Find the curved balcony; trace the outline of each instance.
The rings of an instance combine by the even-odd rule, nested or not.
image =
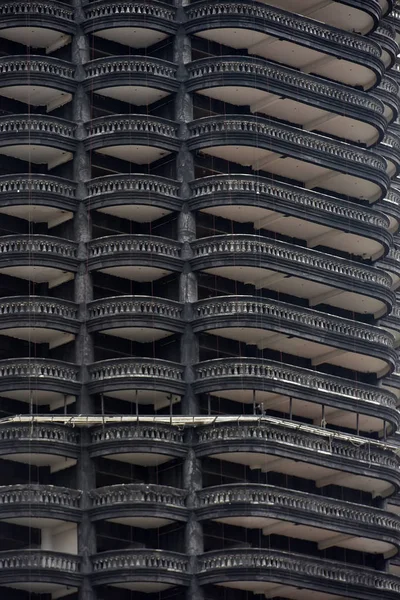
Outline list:
[[[363,34],[367,33],[378,23],[380,18],[392,8],[393,3],[385,0],[368,0],[364,1],[360,0],[331,0],[323,4],[318,0],[269,0],[268,3],[281,9],[294,12],[314,19],[344,30],[357,31]]]
[[[88,367],[89,379],[88,388],[90,393],[99,393],[114,398],[144,405],[154,405],[154,409],[158,410],[180,401],[185,389],[184,374],[184,368],[179,364],[164,360],[152,358],[129,358],[125,359],[112,359],[94,363]]]
[[[33,2],[29,0],[12,0],[0,5],[0,37],[34,48],[45,48],[49,53],[69,43],[76,28],[73,9],[70,5],[53,0],[37,0]]]
[[[380,208],[389,219],[390,222],[389,227],[389,232],[395,233],[398,231],[400,222],[400,190],[398,190],[392,185],[390,189],[389,189],[385,198],[380,206]]]
[[[95,301],[88,304],[89,320],[88,325],[89,331],[97,331],[112,336],[146,343],[156,341],[167,337],[175,333],[182,333],[185,326],[183,318],[183,304],[160,298],[148,296],[120,296]]]
[[[387,511],[297,491],[290,490],[269,485],[253,484],[232,484],[211,487],[197,492],[198,501],[197,516],[199,520],[210,520],[247,529],[261,529],[266,536],[273,534],[317,543],[319,550],[324,550],[335,546],[357,551],[383,555],[387,558],[397,553],[399,548],[400,518]]]
[[[224,56],[197,60],[187,66],[189,77],[187,88],[204,96],[238,106],[249,106],[252,113],[258,113],[290,123],[309,131],[316,130],[326,135],[370,146],[381,139],[387,125],[383,102],[368,94],[305,74],[259,58],[242,56]]]
[[[85,8],[85,20],[83,24],[84,32],[134,48],[147,48],[167,38],[176,32],[177,26],[175,21],[176,9],[172,6],[156,0],[149,3],[138,2],[133,0],[100,0],[89,4]]]
[[[381,57],[386,69],[389,70],[394,64],[399,53],[399,45],[396,39],[396,33],[395,28],[385,21],[381,21],[379,26],[369,38],[379,44],[382,50]]]
[[[56,58],[44,56],[23,56],[6,56],[0,58],[0,95],[8,98],[34,106],[46,106],[48,113],[72,100],[72,95],[77,87],[74,79],[75,69],[73,64]]]
[[[189,558],[184,555],[164,550],[131,550],[130,549],[103,552],[92,557],[92,579],[94,585],[106,585],[146,593],[158,593],[175,586],[185,586],[189,584],[190,575]]]
[[[193,256],[192,261],[193,269],[252,285],[257,289],[268,289],[300,298],[308,299],[310,308],[325,304],[358,313],[367,313],[383,316],[394,303],[394,294],[391,290],[392,278],[381,270],[320,252],[257,236],[236,234],[209,237],[192,242]]]
[[[380,100],[384,105],[384,115],[388,123],[390,123],[397,119],[399,114],[399,86],[396,80],[389,76],[385,75],[382,79],[378,87],[371,91],[370,95]]]
[[[195,364],[195,376],[194,389],[196,393],[205,393],[236,402],[251,404],[255,403],[265,411],[273,410],[284,414],[311,420],[316,425],[320,425],[323,417],[327,427],[332,426],[361,431],[382,433],[387,422],[396,431],[399,416],[396,408],[398,401],[396,395],[386,389],[276,362],[250,358],[217,359]]]
[[[199,210],[205,213],[242,223],[253,222],[254,228],[260,231],[267,230],[287,236],[295,238],[300,234],[310,248],[323,246],[365,258],[378,258],[389,250],[393,240],[390,230],[390,218],[378,210],[282,183],[278,183],[270,179],[247,175],[216,175],[195,180],[190,184],[192,195],[190,202],[191,210]]]
[[[182,201],[180,197],[180,185],[176,181],[152,175],[132,174],[126,175],[122,174],[93,179],[87,185],[87,192],[86,205],[88,210],[96,210],[103,213],[142,223],[154,221],[182,208]]]
[[[167,486],[150,484],[128,484],[126,485],[116,485],[99,488],[90,493],[92,505],[91,512],[91,520],[107,520],[115,523],[147,529],[151,529],[163,527],[177,521],[185,521],[187,517],[187,511],[185,502],[187,491]]]
[[[47,223],[49,228],[71,219],[77,208],[76,193],[76,186],[74,182],[49,175],[22,174],[0,176],[0,214],[5,214],[34,222],[42,222]]]
[[[0,552],[0,585],[31,593],[42,594],[55,594],[59,597],[77,590],[81,584],[80,563],[80,558],[72,554],[42,550],[28,550],[10,550]]]
[[[75,464],[80,451],[79,444],[79,432],[75,429],[53,424],[37,424],[33,423],[23,424],[1,424],[0,429],[0,455],[3,459],[38,466],[36,467],[49,466],[52,473],[65,469]]]
[[[28,403],[33,402],[38,405],[49,405],[51,410],[72,402],[78,394],[80,385],[79,376],[79,366],[70,363],[48,359],[38,359],[29,357],[0,360],[0,396]]]
[[[260,350],[268,349],[308,359],[314,368],[326,363],[359,372],[374,373],[380,378],[395,368],[397,357],[393,336],[383,329],[315,311],[282,302],[249,296],[222,296],[195,302],[193,328],[195,332],[206,332],[213,335],[255,346]]]
[[[186,454],[187,450],[184,440],[183,431],[177,428],[151,424],[147,425],[140,424],[135,426],[107,425],[91,430],[91,442],[90,453],[92,457],[102,456],[114,460],[144,466],[155,466],[163,464],[177,458],[183,458]]]
[[[399,458],[393,450],[384,445],[366,438],[344,436],[323,429],[270,417],[251,418],[249,423],[238,423],[233,420],[238,418],[232,416],[232,423],[201,427],[198,431],[199,440],[196,449],[198,457],[207,456],[240,465],[245,465],[252,469],[259,469],[263,472],[275,472],[314,481],[317,488],[323,488],[330,485],[337,485],[370,493],[374,497],[386,497],[392,495],[400,485]]]
[[[343,563],[275,550],[256,548],[248,549],[244,548],[209,552],[203,555],[199,559],[197,576],[201,585],[212,584],[231,589],[239,589],[263,595],[267,598],[285,597],[294,600],[302,600],[306,597],[305,593],[314,598],[327,598],[341,600],[344,596],[366,600],[376,600],[376,589],[379,589],[379,597],[385,600],[394,600],[400,591],[400,579],[385,573],[363,567],[353,566]]]
[[[24,485],[0,486],[0,521],[32,527],[32,520],[39,519],[41,527],[45,527],[50,521],[53,526],[65,522],[79,522],[81,518],[80,508],[81,492],[77,490],[50,485],[41,485],[30,484]]]
[[[50,298],[35,296],[18,296],[0,298],[0,334],[14,338],[40,344],[44,343],[49,344],[50,349],[60,346],[73,340],[79,331],[78,306],[74,303],[56,298]]]
[[[397,176],[400,171],[400,137],[398,132],[394,131],[387,131],[383,140],[374,151],[379,156],[384,157],[387,163],[387,173],[391,179]]]
[[[160,118],[143,115],[114,115],[116,116],[100,117],[86,124],[87,134],[85,141],[85,146],[88,151],[96,151],[101,154],[138,164],[150,164],[170,154],[179,150],[180,143],[178,137],[178,126],[175,122]]]
[[[368,90],[379,82],[385,70],[379,45],[368,38],[340,30],[312,19],[288,12],[257,2],[245,0],[238,2],[201,2],[190,5],[186,8],[187,21],[186,31],[207,40],[236,49],[243,49],[250,55],[254,55],[309,73],[355,87],[356,86]]]
[[[38,283],[48,282],[50,289],[73,278],[77,268],[77,247],[76,243],[56,237],[41,235],[27,235],[16,235],[4,236],[0,238],[0,273]]]
[[[183,266],[180,256],[181,244],[173,240],[156,236],[136,235],[116,235],[99,238],[89,243],[89,270],[97,270],[115,276],[141,282],[148,282],[157,280],[173,272],[179,272]]]
[[[384,196],[389,186],[386,160],[373,152],[359,148],[290,126],[286,126],[255,116],[231,115],[201,118],[189,124],[188,149],[200,151],[204,154],[248,167],[255,171],[264,171],[279,177],[284,177],[300,183],[307,189],[319,189],[372,202]]]
[[[22,115],[4,116],[0,117],[0,153],[17,159],[38,164],[46,164],[49,170],[71,160],[76,146],[75,133],[76,125],[66,120],[55,117],[43,115],[29,115]]]
[[[392,285],[393,289],[397,290],[400,284],[400,249],[398,240],[397,235],[394,239],[394,243],[392,247],[387,256],[382,259],[378,264],[379,268],[387,272],[390,276],[392,280]]]
[[[103,59],[98,59],[85,64],[86,79],[84,83],[87,90],[109,98],[129,103],[137,106],[144,105],[149,105],[164,98],[177,91],[179,87],[179,83],[176,77],[177,71],[177,64],[155,58],[139,56],[119,56]]]

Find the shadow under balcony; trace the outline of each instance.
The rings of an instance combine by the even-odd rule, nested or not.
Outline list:
[[[103,394],[112,398],[143,405],[153,405],[155,410],[162,409],[180,401],[181,397],[184,393],[186,386],[184,379],[184,369],[180,364],[155,358],[128,358],[124,359],[112,359],[94,363],[88,366],[88,391],[92,394]]]
[[[308,247],[327,246],[336,250],[354,255],[375,259],[388,252],[394,240],[389,228],[391,224],[389,217],[377,209],[359,205],[292,185],[276,182],[270,179],[249,175],[236,175],[217,175],[198,179],[190,183],[192,197],[189,202],[192,209],[215,216],[241,223],[253,223],[255,229],[260,231],[267,230],[294,238],[299,237],[299,230]]]
[[[387,573],[366,568],[308,556],[280,551],[257,548],[223,550],[206,553],[199,557],[197,576],[200,584],[213,584],[229,589],[238,589],[264,595],[265,599],[281,597],[293,600],[343,600],[343,598],[361,598],[365,600],[376,600],[376,590],[379,589],[379,597],[385,600],[395,600],[400,592],[400,579]]]
[[[10,2],[2,3],[0,7],[0,37],[34,48],[45,48],[48,54],[71,42],[71,36],[76,30],[76,25],[74,19],[74,12],[72,6],[55,0],[40,0],[33,2],[25,0],[11,0]]]
[[[46,174],[42,175],[30,174],[24,174],[6,175],[0,176],[0,213],[37,223],[47,223],[49,228],[53,227],[71,219],[77,209],[76,190],[76,184],[68,180]]]
[[[343,31],[309,18],[260,3],[242,0],[238,2],[197,2],[186,7],[187,22],[186,31],[204,39],[236,49],[244,50],[250,55],[254,55],[309,73],[354,87],[358,86],[367,90],[379,83],[385,71],[385,66],[381,56],[381,47],[370,39],[351,32]]]
[[[133,0],[101,0],[85,5],[85,19],[83,23],[83,29],[85,33],[90,33],[98,37],[135,48],[146,48],[164,40],[175,33],[177,29],[176,16],[176,10],[173,6],[154,0],[150,3],[144,3]]]
[[[198,429],[198,442],[195,453],[200,457],[206,456],[241,465],[245,465],[252,469],[259,469],[263,472],[275,472],[314,481],[317,488],[335,485],[370,493],[374,497],[386,497],[392,495],[400,486],[399,458],[396,453],[385,444],[365,438],[345,435],[308,425],[300,425],[296,422],[268,417],[241,417],[241,422],[237,423],[237,417],[231,417],[232,422],[227,422],[222,425],[205,426]]]
[[[96,118],[86,124],[87,135],[84,143],[87,151],[95,151],[101,154],[142,165],[152,163],[171,154],[178,151],[180,146],[180,141],[178,137],[178,124],[173,121],[157,117],[142,115],[117,115]]]
[[[77,246],[75,242],[56,237],[36,234],[32,235],[21,234],[0,237],[0,273],[10,276],[39,283],[47,282],[51,288],[73,279],[78,266],[77,255]]]
[[[262,171],[298,182],[308,190],[319,189],[367,201],[372,203],[385,195],[389,186],[388,166],[386,160],[372,151],[330,139],[312,132],[306,132],[299,128],[279,124],[264,118],[254,116],[228,115],[201,118],[190,123],[188,146],[190,150],[200,151],[206,155],[249,167],[254,171]]]
[[[100,95],[137,106],[150,105],[167,97],[178,90],[179,82],[176,77],[177,65],[171,62],[151,57],[135,56],[119,56],[115,57],[104,58],[91,61],[85,64],[86,79],[84,83],[85,89],[89,92],[95,92]]]
[[[181,211],[182,203],[180,197],[180,184],[173,180],[157,176],[145,174],[122,174],[96,178],[88,182],[86,203],[87,209],[142,223],[152,222],[173,212]]]
[[[187,452],[183,431],[173,426],[158,425],[150,423],[132,426],[124,425],[107,425],[91,430],[91,440],[90,453],[92,457],[102,457],[141,466],[158,466],[177,458],[183,458]]]
[[[187,66],[189,77],[187,89],[213,99],[237,106],[250,106],[250,113],[259,113],[297,126],[307,131],[316,130],[326,135],[370,146],[381,140],[388,124],[384,115],[384,103],[368,94],[336,83],[322,80],[314,76],[255,57],[229,56],[198,59]]]
[[[94,586],[104,585],[147,593],[158,593],[175,586],[185,586],[189,584],[190,578],[189,558],[182,554],[163,550],[131,550],[127,549],[103,552],[92,557],[92,582]]]
[[[150,529],[160,528],[178,521],[187,521],[188,513],[185,502],[187,493],[185,490],[163,485],[147,484],[136,484],[116,485],[99,488],[90,492],[92,506],[90,514],[93,521],[104,520],[129,526]]]
[[[75,131],[76,125],[69,121],[48,115],[41,115],[30,114],[26,115],[0,116],[0,154],[36,164],[45,164],[49,170],[71,160],[76,147]]]
[[[273,410],[285,414],[312,420],[315,425],[320,425],[323,416],[327,427],[333,426],[368,432],[377,432],[380,436],[387,425],[394,431],[398,428],[399,418],[397,408],[398,400],[395,394],[386,389],[349,380],[306,369],[271,361],[243,357],[236,359],[218,359],[201,362],[195,365],[195,380],[193,386],[196,393],[210,394],[216,397],[244,404],[260,406],[264,411]]]
[[[182,333],[185,326],[183,318],[183,305],[177,302],[160,298],[148,296],[119,296],[95,301],[88,304],[88,328],[90,332],[100,332],[114,337],[127,339],[143,343],[152,342],[165,338],[176,333]]]
[[[34,106],[45,106],[48,113],[70,102],[76,89],[75,72],[75,66],[71,63],[54,57],[22,55],[20,56],[8,56],[0,58],[0,96],[14,100]]]
[[[270,485],[256,484],[229,484],[210,487],[197,492],[197,518],[201,521],[211,520],[216,522],[248,529],[261,529],[264,536],[277,535],[314,542],[321,551],[333,547],[339,547],[356,551],[382,555],[388,558],[398,553],[399,545],[400,517],[379,509],[307,493],[285,489]]]
[[[310,308],[325,304],[356,313],[373,314],[376,318],[384,316],[393,305],[395,296],[392,290],[392,277],[380,269],[324,253],[264,237],[253,235],[234,234],[208,237],[192,242],[193,256],[191,261],[193,269],[247,284],[252,284],[257,289],[268,289],[281,293],[308,300]]]
[[[90,271],[100,271],[107,274],[139,282],[148,282],[155,281],[171,273],[181,271],[183,263],[181,257],[181,243],[170,239],[157,236],[141,235],[123,235],[108,236],[89,241],[89,255],[88,266]]]
[[[75,465],[80,452],[79,439],[79,432],[70,427],[53,424],[39,424],[31,423],[23,424],[16,422],[0,424],[0,455],[2,459],[38,466],[49,466],[52,474]]]

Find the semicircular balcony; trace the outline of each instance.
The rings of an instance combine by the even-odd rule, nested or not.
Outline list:
[[[397,56],[399,53],[399,45],[396,39],[396,32],[394,27],[389,22],[381,21],[378,27],[369,38],[379,44],[382,50],[381,57],[386,69],[390,70],[396,60]]]
[[[317,543],[319,551],[337,547],[374,554],[380,554],[388,558],[398,553],[399,547],[400,517],[379,509],[307,493],[261,484],[231,484],[210,487],[197,492],[198,506],[196,513],[200,521],[208,520],[247,529],[260,529],[266,537],[273,534]]]
[[[390,223],[388,228],[390,232],[394,234],[398,231],[400,222],[400,191],[393,184],[388,191],[386,196],[380,205],[380,210],[384,212],[385,216],[389,219]]]
[[[397,176],[400,171],[400,137],[399,132],[392,130],[387,131],[383,140],[376,148],[374,151],[378,156],[384,157],[387,163],[387,173],[391,179]]]
[[[376,374],[379,378],[395,369],[397,357],[394,337],[384,329],[282,302],[249,296],[221,296],[199,301],[194,306],[193,330],[197,333],[201,332],[254,346],[261,350],[272,350],[289,355],[300,357],[310,361],[312,367],[328,364],[358,372]]]
[[[94,301],[88,304],[88,328],[90,332],[96,331],[111,336],[144,343],[152,342],[163,339],[175,333],[182,333],[185,326],[183,318],[183,307],[181,303],[161,298],[146,296],[119,296]]]
[[[176,17],[176,10],[173,6],[154,0],[150,3],[144,3],[132,0],[98,0],[85,6],[85,19],[83,23],[84,33],[90,33],[98,37],[135,48],[146,48],[162,41],[175,33],[177,28]]]
[[[49,175],[28,174],[16,174],[0,176],[0,213],[37,223],[46,223],[50,228],[71,219],[77,209],[76,192],[76,184],[71,181]]]
[[[36,525],[38,528],[61,525],[66,522],[80,522],[81,518],[80,506],[81,496],[81,491],[73,489],[51,485],[35,484],[18,484],[20,485],[0,486],[0,521],[31,527]]]
[[[0,273],[38,283],[48,282],[50,289],[67,281],[72,280],[77,269],[77,246],[75,242],[56,237],[36,234],[32,235],[21,234],[0,237]]]
[[[197,179],[190,183],[192,196],[189,202],[192,209],[208,214],[241,223],[252,223],[257,231],[267,230],[294,238],[298,237],[300,231],[309,248],[323,246],[365,258],[377,259],[389,250],[393,240],[390,229],[391,221],[382,211],[297,187],[256,176],[234,175],[217,175]]]
[[[0,585],[23,591],[30,594],[48,594],[60,597],[77,591],[81,584],[80,557],[72,554],[45,550],[9,550],[0,552]]]
[[[238,589],[262,595],[266,598],[288,598],[292,600],[317,599],[341,600],[345,597],[376,600],[376,590],[379,589],[379,597],[385,600],[394,600],[400,592],[400,579],[387,573],[359,566],[352,566],[345,563],[271,549],[255,548],[232,549],[209,552],[199,556],[197,576],[200,584],[221,586],[226,589]]]
[[[37,164],[44,164],[51,169],[71,160],[76,146],[75,133],[76,125],[69,121],[48,115],[27,115],[0,116],[0,154],[21,160]]]
[[[61,425],[50,423],[44,424],[15,422],[2,424],[0,428],[0,455],[2,459],[32,465],[39,467],[45,466],[49,467],[52,473],[68,468],[76,464],[79,453],[79,432],[75,429]]]
[[[188,146],[190,150],[200,151],[206,155],[249,167],[254,171],[261,171],[298,182],[305,188],[310,190],[317,189],[372,202],[384,197],[389,186],[389,179],[386,160],[371,151],[333,140],[312,132],[306,132],[301,129],[276,123],[264,118],[254,116],[231,115],[227,116],[204,117],[190,123]]]
[[[40,0],[33,2],[26,0],[11,0],[10,2],[2,3],[0,7],[0,37],[33,48],[44,48],[50,53],[71,42],[71,36],[76,30],[73,6],[54,0]]]
[[[126,549],[103,552],[92,557],[92,582],[94,586],[104,585],[145,593],[159,593],[176,586],[188,586],[190,579],[189,559],[186,555],[164,550],[153,550],[149,549],[137,550]]]
[[[392,77],[385,75],[380,82],[379,86],[370,91],[370,96],[378,99],[384,104],[384,115],[388,123],[390,123],[397,119],[399,114],[399,83]]]
[[[209,98],[238,106],[250,106],[250,113],[257,113],[296,125],[307,131],[317,130],[325,135],[371,146],[381,139],[387,126],[383,102],[363,92],[318,78],[256,57],[240,56],[223,56],[196,60],[187,66],[189,78],[186,88]]]
[[[0,360],[0,396],[27,403],[34,403],[39,406],[48,405],[51,410],[72,403],[79,392],[79,367],[71,363],[56,360],[27,357]]]
[[[294,68],[305,73],[309,73],[354,87],[358,87],[367,90],[379,83],[385,71],[380,45],[370,39],[351,32],[343,31],[317,21],[258,2],[243,0],[236,2],[230,1],[224,2],[197,2],[186,7],[186,31],[204,39],[257,56]]]
[[[181,252],[181,243],[164,237],[144,235],[127,235],[108,236],[95,239],[89,243],[89,270],[93,271],[97,270],[110,275],[141,282],[149,282],[154,281],[174,272],[180,272],[182,267]]]
[[[301,425],[292,421],[266,417],[242,417],[240,422],[237,417],[232,417],[233,422],[220,425],[204,426],[198,429],[198,442],[196,446],[197,457],[209,457],[259,470],[265,473],[275,472],[289,476],[299,477],[314,482],[316,489],[322,489],[330,485],[336,485],[369,493],[374,497],[387,497],[394,494],[400,486],[399,458],[396,453],[385,444],[357,436],[352,437],[308,425]]]
[[[192,262],[193,269],[247,284],[254,285],[256,289],[267,289],[299,298],[307,299],[310,307],[315,307],[323,304],[358,313],[372,314],[380,317],[385,315],[394,303],[394,293],[391,289],[392,285],[392,278],[380,269],[301,247],[254,235],[235,234],[208,237],[192,242],[193,255]]]
[[[383,270],[389,274],[392,280],[392,287],[395,291],[399,288],[400,282],[400,241],[398,237],[399,236],[395,236],[393,244],[388,254],[377,263],[378,267]]]
[[[145,484],[137,484],[115,485],[98,488],[90,492],[91,508],[90,514],[93,521],[104,520],[129,526],[151,529],[160,528],[173,523],[187,521],[186,497],[187,493],[185,490],[163,485]]]
[[[93,210],[134,221],[142,223],[154,221],[171,213],[181,210],[182,204],[180,197],[180,184],[173,180],[149,174],[122,174],[96,178],[89,181],[87,187],[86,205],[88,210]]]
[[[358,431],[382,434],[388,426],[395,432],[399,418],[397,408],[398,400],[395,394],[385,389],[307,369],[267,360],[243,358],[217,359],[201,362],[194,366],[195,378],[193,386],[195,392],[209,395],[239,403],[259,406],[264,411],[276,411],[311,421],[318,426],[323,420],[328,428],[333,426]]]
[[[17,296],[0,298],[0,334],[6,336],[38,344],[45,343],[52,349],[74,340],[79,330],[78,311],[78,306],[74,303],[56,298],[33,296]]]
[[[347,31],[355,31],[365,34],[372,30],[378,23],[380,18],[387,13],[392,8],[393,4],[392,0],[329,0],[323,3],[319,0],[268,0],[267,4],[271,5],[284,10],[302,15]]]
[[[141,466],[156,466],[164,464],[177,458],[183,458],[187,452],[183,431],[175,427],[171,427],[149,423],[148,425],[140,424],[133,427],[129,425],[106,425],[102,427],[97,427],[91,430],[91,444],[89,450],[92,457],[101,457]]]
[[[111,359],[97,362],[88,366],[88,389],[91,394],[103,394],[109,397],[146,406],[153,405],[155,410],[167,407],[179,402],[185,390],[184,369],[180,364],[164,360],[152,358],[128,358],[124,359]]]
[[[144,115],[115,115],[113,116],[101,117],[94,119],[86,124],[87,136],[84,143],[87,151],[95,151],[101,154],[138,164],[150,164],[179,150],[180,144],[178,137],[178,124],[170,120]]]
[[[46,106],[48,113],[71,101],[76,88],[76,83],[74,79],[75,67],[72,63],[48,56],[23,56],[6,56],[0,58],[0,95],[4,97],[34,106]]]
[[[176,76],[177,72],[177,65],[171,62],[151,57],[135,56],[117,56],[90,61],[84,65],[86,76],[84,84],[87,91],[94,92],[102,96],[128,103],[137,106],[150,105],[167,97],[178,90],[179,84]]]

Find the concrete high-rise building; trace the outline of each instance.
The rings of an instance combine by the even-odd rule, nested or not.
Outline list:
[[[6,600],[394,600],[400,599],[400,439],[395,436],[399,425],[400,367],[396,369],[400,327],[396,290],[400,284],[400,66],[396,65],[400,39],[400,12],[391,0],[205,0],[197,2],[142,0],[0,1],[0,598]]]

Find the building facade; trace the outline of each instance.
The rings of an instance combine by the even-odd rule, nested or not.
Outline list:
[[[397,600],[400,596],[400,459],[398,431],[400,311],[395,299],[400,280],[400,66],[396,64],[400,40],[400,13],[393,0],[245,0],[203,1],[70,0],[0,1],[0,595],[7,600],[245,600]]]

